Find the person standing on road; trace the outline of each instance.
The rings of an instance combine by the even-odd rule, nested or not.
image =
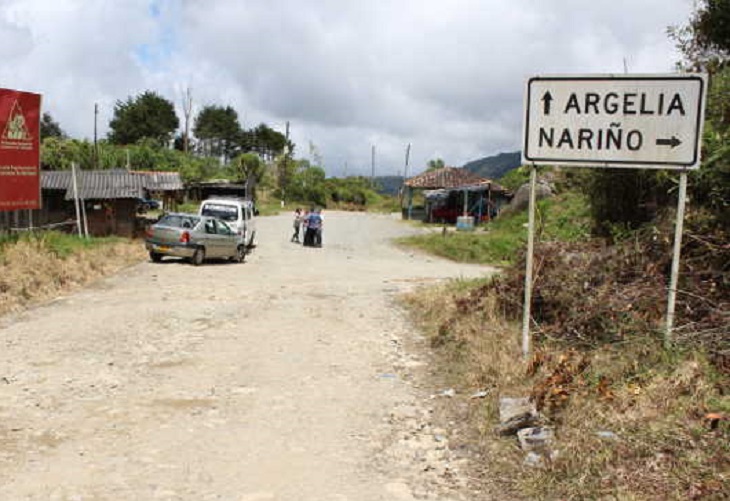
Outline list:
[[[322,247],[322,235],[324,219],[321,208],[317,208],[316,213],[319,218],[319,225],[315,234],[314,239],[314,243],[315,247]]]
[[[318,241],[318,234],[321,239],[320,232],[322,220],[320,214],[313,206],[306,217],[306,230],[304,238],[304,246],[316,246]]]
[[[294,234],[292,235],[291,242],[300,243],[300,227],[302,223],[302,214],[300,208],[295,208],[293,226],[294,230]]]

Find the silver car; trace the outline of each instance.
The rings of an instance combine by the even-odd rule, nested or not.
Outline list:
[[[205,259],[212,258],[227,258],[239,263],[245,260],[246,248],[236,233],[224,222],[216,218],[191,214],[177,213],[170,213],[165,215],[155,224],[148,229],[146,234],[145,245],[153,262],[160,262],[164,256],[171,256],[187,258],[196,266],[202,264]]]

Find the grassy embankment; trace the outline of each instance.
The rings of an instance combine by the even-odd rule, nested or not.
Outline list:
[[[541,204],[540,243],[536,251],[534,352],[529,362],[522,362],[519,340],[524,262],[525,213],[495,221],[485,233],[435,235],[405,239],[406,243],[455,259],[508,265],[496,280],[463,281],[409,295],[405,301],[432,342],[440,371],[462,396],[488,389],[488,398],[468,400],[467,424],[484,459],[476,476],[488,488],[514,499],[726,499],[730,494],[730,391],[728,345],[730,326],[727,289],[704,273],[683,279],[678,311],[677,345],[666,351],[662,338],[668,264],[671,257],[672,226],[655,227],[613,246],[587,239],[587,209],[579,196],[567,193]],[[498,437],[493,430],[498,421],[498,399],[502,396],[532,396],[545,417],[545,423],[555,428],[557,457],[539,468],[527,467],[514,437]],[[685,249],[686,267],[706,268],[705,252],[697,246]],[[705,235],[697,241],[709,248],[722,249],[723,236]]]
[[[496,265],[506,265],[513,261],[524,247],[527,237],[527,228],[528,218],[525,210],[517,213],[500,217],[487,225],[479,227],[473,232],[436,232],[425,235],[410,236],[397,240],[399,244],[417,248],[455,261]],[[567,192],[554,198],[539,201],[536,213],[536,235],[545,240],[580,241],[588,238],[590,229],[587,208],[583,195]],[[431,224],[435,228],[439,228],[443,225]]]
[[[64,292],[79,287],[103,276],[111,274],[124,267],[142,260],[145,255],[142,244],[138,241],[131,241],[119,238],[93,238],[85,239],[57,232],[42,232],[8,236],[0,238],[0,314],[19,310],[34,302],[47,299]]]

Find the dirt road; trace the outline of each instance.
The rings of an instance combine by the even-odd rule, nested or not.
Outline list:
[[[387,239],[414,230],[390,216],[341,213],[327,213],[324,249],[309,249],[289,243],[291,223],[289,215],[259,219],[259,246],[244,264],[207,264],[198,268],[178,262],[143,263],[77,293],[0,322],[0,500],[82,500],[383,501],[417,499],[470,499],[461,487],[460,464],[448,449],[450,430],[430,420],[429,401],[416,376],[423,359],[405,348],[416,334],[394,302],[394,296],[417,285],[449,277],[484,275],[490,271],[484,267],[460,265],[394,248]]]

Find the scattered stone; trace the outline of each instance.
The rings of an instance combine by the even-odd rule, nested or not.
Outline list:
[[[500,423],[496,429],[497,432],[503,435],[510,435],[515,433],[520,429],[532,427],[538,424],[539,418],[535,405],[529,398],[512,398],[504,397],[500,398],[499,407]]]
[[[481,390],[471,395],[469,398],[472,399],[484,398],[484,397],[488,396],[489,392],[488,390]]]
[[[544,461],[542,456],[534,452],[528,452],[523,462],[527,466],[534,467],[538,467],[543,465]]]
[[[516,212],[525,208],[529,205],[530,187],[530,183],[525,183],[519,187],[509,205],[503,209],[502,213]],[[535,194],[536,196],[536,200],[539,200],[553,196],[554,192],[553,188],[547,181],[540,179],[536,184]]]
[[[533,451],[544,452],[548,450],[554,439],[554,432],[551,428],[539,427],[533,427],[529,428],[525,428],[518,431],[517,434],[520,446],[523,450],[532,452]]]
[[[609,431],[599,431],[595,433],[598,437],[607,439],[616,440],[618,439],[618,435],[616,433]]]
[[[440,395],[443,396],[451,398],[455,396],[456,394],[456,392],[452,387],[441,392]]]

